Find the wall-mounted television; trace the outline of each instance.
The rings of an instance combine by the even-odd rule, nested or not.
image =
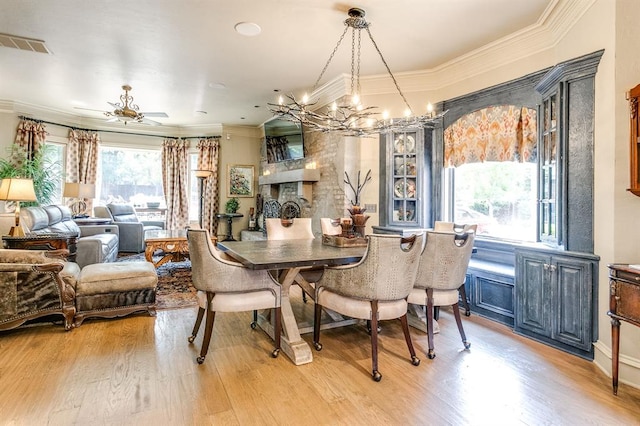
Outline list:
[[[273,163],[304,158],[305,154],[303,132],[301,124],[281,119],[275,118],[264,123],[266,152],[267,156],[267,163]]]

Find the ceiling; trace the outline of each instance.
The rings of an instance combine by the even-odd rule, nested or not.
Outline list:
[[[201,126],[217,124],[258,126],[271,116],[265,104],[276,101],[274,90],[298,95],[312,87],[344,29],[349,7],[359,7],[365,10],[371,33],[393,73],[430,69],[499,38],[536,23],[552,0],[363,0],[353,3],[312,0],[168,0],[102,1],[70,0],[48,1],[26,0],[2,0],[0,32],[44,41],[51,55],[0,46],[0,100],[17,102],[81,116],[108,119],[99,112],[76,109],[114,110],[106,102],[119,102],[123,83],[132,86],[131,94],[141,111],[166,112],[169,118],[153,118],[164,125],[183,126]],[[320,84],[350,70],[350,40],[346,37]],[[384,66],[363,33],[361,75],[385,74]],[[250,37],[240,35],[233,29],[238,22],[253,22],[261,27],[261,34]]]

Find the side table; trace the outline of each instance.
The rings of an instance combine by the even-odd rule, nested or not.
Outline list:
[[[73,219],[76,224],[80,226],[89,225],[106,225],[111,224],[111,218],[89,217],[87,218],[77,218]]]
[[[634,325],[640,327],[640,266],[636,267],[632,267],[627,264],[609,264],[610,294],[610,309],[606,314],[611,317],[612,349],[612,378],[613,394],[617,396],[618,384],[619,350],[620,321],[624,321]]]
[[[232,230],[232,222],[234,218],[244,217],[243,216],[243,214],[235,213],[219,213],[215,216],[220,219],[226,219],[227,221],[227,233],[223,241],[235,241]]]
[[[20,237],[6,236],[2,236],[3,246],[8,249],[46,250],[51,250],[64,249],[68,250],[67,260],[73,262],[76,260],[76,249],[77,237],[72,235],[56,234],[45,234],[41,235],[35,235]]]

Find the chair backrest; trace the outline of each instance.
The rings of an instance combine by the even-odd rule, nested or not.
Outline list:
[[[100,218],[105,218],[110,219],[113,223],[114,219],[109,209],[105,206],[95,206],[93,207],[94,211],[94,216]]]
[[[311,239],[315,238],[312,229],[312,225],[311,218],[295,218],[290,225],[286,227],[282,225],[281,219],[271,218],[265,219],[268,240],[276,240]]]
[[[191,265],[193,286],[199,290],[213,292],[238,292],[262,289],[269,286],[272,282],[265,271],[253,271],[244,267],[239,263],[225,259],[224,253],[217,248],[211,241],[209,231],[205,229],[187,229],[187,236]]]
[[[50,205],[48,206],[34,206],[22,208],[20,212],[21,224],[24,230],[29,234],[62,234],[80,236],[80,229],[73,219],[71,211],[67,206],[59,205]]]
[[[322,218],[320,219],[322,234],[325,235],[340,235],[342,232],[342,228],[340,224],[340,219]]]
[[[440,290],[452,290],[457,289],[465,282],[468,265],[471,257],[475,235],[474,230],[469,230],[465,233],[432,231],[427,231],[425,248],[422,253],[415,285],[416,288],[432,288]]]
[[[459,233],[464,233],[470,230],[477,234],[477,224],[456,224],[453,222],[435,221],[433,231],[451,231]]]
[[[113,218],[113,222],[140,222],[133,206],[128,204],[113,204],[111,203],[106,206],[110,212]]]
[[[321,281],[331,280],[331,291],[347,296],[368,300],[376,300],[383,301],[406,299],[414,285],[418,269],[424,233],[419,233],[407,239],[398,235],[374,234],[367,235],[368,245],[364,256],[358,264],[324,269],[325,273]],[[402,242],[408,240],[412,242]]]

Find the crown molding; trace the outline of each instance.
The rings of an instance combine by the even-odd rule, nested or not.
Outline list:
[[[455,58],[433,68],[399,73],[394,73],[400,87],[404,93],[435,91],[478,76],[553,49],[597,0],[554,0],[549,4],[536,23]],[[361,76],[362,95],[380,95],[394,93],[396,89],[390,77],[386,74],[367,76]],[[552,56],[549,63],[541,63],[540,68],[553,65]],[[333,99],[349,93],[347,85],[344,91]]]
[[[126,126],[119,123],[108,123],[103,119],[94,118],[71,114],[56,109],[20,102],[4,100],[0,100],[0,113],[6,113],[18,115],[23,115],[38,120],[49,121],[64,126],[90,129],[98,131],[115,131],[123,133],[134,133],[152,136],[183,137],[190,137],[190,135],[200,135],[207,134],[213,136],[217,136],[222,135],[223,125],[219,123],[193,125],[191,126],[170,126],[166,125],[154,126],[132,123]]]

